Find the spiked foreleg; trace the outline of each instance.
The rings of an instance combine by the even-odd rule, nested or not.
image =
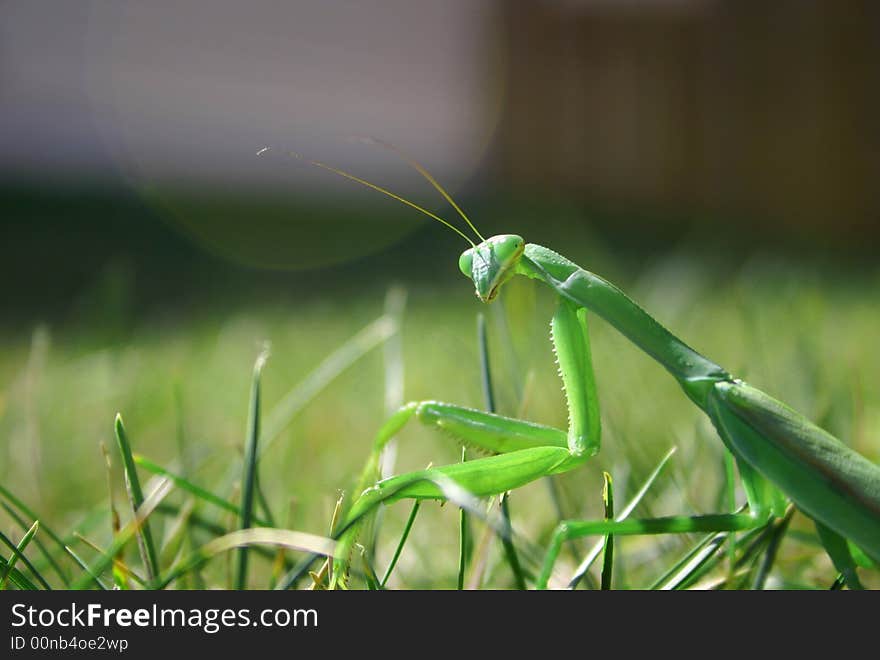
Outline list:
[[[443,490],[438,485],[438,479],[450,479],[475,496],[499,494],[547,474],[570,458],[566,433],[559,429],[441,402],[425,401],[406,404],[387,420],[376,435],[371,453],[355,491],[357,498],[346,516],[339,547],[339,558],[335,563],[333,583],[337,583],[346,566],[358,532],[359,521],[383,501],[408,497],[444,499]],[[384,447],[402,428],[413,417],[430,427],[443,431],[465,445],[499,455],[426,471],[392,477],[367,490],[367,485],[377,482],[379,458]]]
[[[378,478],[378,461],[383,448],[413,416],[424,424],[442,431],[468,447],[495,454],[503,454],[523,449],[539,447],[567,447],[566,433],[555,428],[442,402],[424,401],[408,403],[396,412],[381,428],[376,436],[371,454],[363,473],[357,489],[358,494]]]
[[[601,433],[599,407],[593,370],[585,310],[560,297],[558,308],[551,321],[551,337],[564,389],[569,417],[569,424],[567,442],[571,455],[595,455],[599,450]]]

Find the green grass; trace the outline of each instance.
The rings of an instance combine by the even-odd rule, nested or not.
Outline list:
[[[148,315],[132,322],[124,340],[97,341],[87,327],[43,326],[6,332],[0,357],[0,490],[0,530],[14,547],[4,546],[0,571],[12,588],[110,585],[114,551],[122,550],[123,572],[170,587],[267,587],[321,566],[299,564],[328,534],[338,493],[350,490],[367,456],[371,438],[387,414],[386,359],[378,338],[314,376],[314,370],[383,312],[383,291],[376,286],[355,292],[313,296],[299,304],[240,303],[190,315]],[[880,272],[823,278],[810,265],[756,258],[734,272],[718,272],[714,264],[679,254],[646,265],[621,285],[676,334],[741,377],[796,408],[876,462],[880,459],[880,352],[876,295]],[[514,547],[528,582],[559,518],[605,518],[603,471],[612,475],[617,502],[641,498],[632,516],[685,515],[729,510],[724,449],[707,421],[687,400],[667,374],[598,319],[590,326],[603,420],[603,450],[583,469],[555,478],[556,504],[546,482],[534,483],[510,494]],[[497,411],[565,427],[565,409],[547,335],[553,300],[530,282],[512,281],[499,304],[484,309],[462,279],[451,285],[411,285],[401,327],[404,399],[435,399],[486,407],[475,318],[485,310]],[[596,561],[579,585],[621,588],[700,585],[829,588],[838,576],[809,521],[796,513],[789,523],[741,535],[735,554],[727,554],[726,535],[614,538],[614,563]],[[410,522],[411,504],[397,503],[383,511],[371,567],[388,588],[455,588],[460,573],[459,510],[426,501]],[[505,545],[476,516],[468,515],[471,548],[462,578],[465,585],[508,589],[516,584]],[[462,457],[456,443],[413,424],[400,433],[396,472],[457,461]],[[554,586],[564,586],[602,538],[568,543],[560,556]],[[126,419],[111,471],[115,509],[126,512],[115,543],[100,443],[117,448],[116,412]],[[247,423],[253,364],[267,340],[273,349],[260,378],[261,440],[255,418]],[[124,476],[129,475],[133,507],[152,510],[148,526],[132,519]],[[638,492],[673,446],[678,449],[645,493]],[[860,570],[865,587],[880,587],[876,573]],[[137,536],[156,546],[139,560]],[[103,555],[73,535],[76,531],[110,553]],[[26,544],[19,541],[37,519],[41,525]],[[164,477],[165,495],[150,500]],[[236,552],[243,544],[256,544],[247,556]]]

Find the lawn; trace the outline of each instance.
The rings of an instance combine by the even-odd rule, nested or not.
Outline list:
[[[0,484],[38,514],[42,527],[36,534],[67,580],[83,571],[53,545],[45,527],[59,535],[86,563],[94,562],[113,537],[111,506],[126,521],[131,517],[114,430],[115,414],[122,414],[133,452],[234,504],[239,503],[252,367],[261,350],[270,349],[262,380],[262,422],[274,432],[259,467],[260,508],[279,527],[328,536],[336,500],[343,492],[347,503],[374,434],[392,408],[406,400],[432,399],[484,407],[475,318],[487,313],[490,358],[499,412],[565,428],[566,413],[547,332],[553,304],[550,295],[529,281],[513,281],[490,308],[480,304],[450,258],[435,278],[351,267],[359,282],[304,295],[230,296],[228,302],[152,309],[129,318],[111,335],[113,287],[99,289],[92,309],[104,309],[104,315],[79,314],[76,322],[4,323],[0,365]],[[615,281],[678,336],[737,375],[787,403],[877,463],[880,459],[879,310],[876,301],[880,270],[863,266],[848,268],[757,252],[732,264],[688,248],[638,261],[620,262],[585,245],[574,243],[556,248]],[[603,470],[612,475],[618,507],[631,498],[671,448],[677,449],[636,510],[638,517],[728,511],[723,446],[706,418],[689,402],[669,375],[598,318],[590,327],[603,423],[602,452],[582,469],[515,490],[509,501],[516,546],[530,572],[560,518],[602,518]],[[455,506],[424,503],[388,585],[392,588],[455,588],[459,569],[459,512]],[[238,516],[177,487],[149,519],[164,567],[238,523]],[[783,539],[765,586],[828,588],[837,576],[807,519],[797,513]],[[612,585],[616,588],[648,588],[702,539],[695,536],[618,538]],[[466,585],[505,589],[515,584],[501,545],[473,516]],[[395,472],[458,461],[462,451],[456,443],[413,422],[399,436]],[[384,509],[372,563],[380,577],[393,554],[412,506],[402,501]],[[171,587],[229,586],[235,569],[235,554],[227,551],[188,573]],[[252,555],[247,584],[257,589],[276,584],[284,569],[279,555]],[[715,569],[699,576],[698,585],[748,585],[761,556],[736,569],[741,582],[732,579],[722,551]],[[550,585],[563,587],[596,538],[566,545]],[[330,379],[314,381],[314,370],[340,350],[352,360]],[[394,311],[359,347],[349,340],[385,313],[390,289]],[[65,584],[33,547],[26,553],[51,585]],[[17,542],[25,530],[1,509],[0,530]],[[136,574],[142,572],[135,542],[127,544],[125,560]],[[144,491],[151,491],[151,471],[139,468]],[[598,584],[599,561],[582,587]],[[877,573],[864,572],[865,583],[878,587]],[[110,459],[109,485],[102,445]]]

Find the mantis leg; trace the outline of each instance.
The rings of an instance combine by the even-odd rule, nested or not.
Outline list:
[[[413,416],[427,426],[433,427],[446,433],[465,445],[496,454],[503,454],[523,449],[539,447],[552,447],[567,448],[566,432],[555,428],[451,404],[433,401],[409,402],[391,416],[380,429],[374,440],[372,452],[362,474],[357,490],[358,495],[378,477],[378,462],[382,449]]]
[[[551,321],[551,336],[564,388],[569,415],[568,448],[573,455],[594,455],[599,451],[601,430],[597,390],[593,371],[586,315],[586,310],[560,297],[558,307]]]
[[[534,447],[567,447],[572,455],[594,455],[599,449],[600,436],[599,409],[587,328],[586,311],[560,298],[559,306],[550,325],[550,329],[569,412],[569,428],[567,434],[552,427],[436,401],[409,402],[388,419],[379,430],[374,441],[372,458],[367,467],[371,473],[382,449],[413,416],[424,424],[438,428],[468,445],[498,454]]]
[[[432,426],[451,435],[462,442],[483,450],[495,453],[506,453],[522,449],[543,446],[567,447],[565,432],[555,428],[443,402],[425,401],[410,403],[400,409],[380,430],[375,439],[374,450],[381,450],[412,416],[428,426]]]
[[[407,498],[447,499],[444,483],[451,482],[471,496],[481,497],[503,493],[545,476],[566,471],[579,464],[598,451],[601,431],[585,310],[561,298],[551,323],[551,337],[565,391],[569,415],[568,433],[554,428],[445,403],[429,401],[409,403],[396,412],[379,430],[358,488],[360,495],[347,514],[342,532],[334,580],[342,574],[357,533],[357,523],[383,502]],[[466,444],[497,454],[490,457],[391,477],[364,491],[365,486],[376,478],[379,456],[384,446],[413,416],[423,423],[446,432]]]
[[[363,494],[369,498],[391,501],[407,498],[422,499],[447,499],[442,483],[449,479],[473,497],[487,497],[500,494],[522,486],[541,477],[569,470],[584,459],[570,456],[566,449],[557,447],[533,447],[495,456],[486,457],[391,477],[381,481]]]
[[[576,307],[571,303],[561,298],[551,323],[551,337],[558,362],[569,413],[569,428],[567,433],[555,428],[442,402],[428,401],[408,403],[391,416],[380,429],[374,440],[372,452],[359,483],[358,492],[362,491],[377,475],[379,457],[383,448],[413,416],[423,423],[443,431],[469,446],[497,454],[537,447],[567,447],[572,456],[587,456],[595,454],[599,450],[601,433],[598,402],[592,364],[585,309]]]
[[[647,519],[628,519],[620,521],[609,520],[587,521],[563,521],[556,528],[546,555],[541,573],[536,584],[537,589],[546,589],[548,581],[563,543],[569,540],[592,535],[605,535],[612,534],[617,536],[682,533],[728,532],[748,530],[761,526],[768,519],[754,516],[750,514],[716,514],[699,516],[675,516]]]
[[[456,464],[403,474],[380,481],[362,493],[349,510],[339,539],[331,586],[335,586],[344,577],[361,521],[383,503],[396,501],[403,498],[448,500],[452,489],[466,497],[482,497],[496,495],[522,486],[544,476],[567,470],[587,457],[573,457],[565,447],[546,446],[527,448]]]
[[[357,536],[359,522],[382,502],[409,497],[417,498],[446,499],[443,488],[437,485],[443,480],[450,480],[474,496],[487,496],[502,493],[549,474],[572,459],[568,449],[566,433],[558,429],[441,402],[411,402],[397,411],[380,429],[375,438],[372,451],[361,477],[357,490],[358,496],[345,518],[334,575],[334,583],[339,579]],[[379,457],[384,446],[413,417],[425,424],[446,432],[465,444],[498,454],[494,456],[432,469],[400,475],[384,480],[365,490],[377,477]]]

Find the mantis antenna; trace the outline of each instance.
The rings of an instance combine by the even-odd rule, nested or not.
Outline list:
[[[420,174],[448,201],[467,224],[482,241],[486,240],[480,233],[475,226],[464,212],[457,204],[449,194],[431,174],[419,163],[401,150],[390,143],[375,137],[366,136],[355,138],[356,140],[366,144],[375,145],[388,150],[394,153],[403,160]]]
[[[386,189],[354,175],[350,173],[321,162],[305,158],[296,152],[290,151],[289,155],[310,165],[323,169],[372,189],[406,205],[439,222],[452,230],[467,241],[473,248],[475,246],[474,242],[461,231],[450,223],[437,215],[418,205]],[[264,147],[257,151],[257,156],[261,155],[269,151],[270,147]]]

